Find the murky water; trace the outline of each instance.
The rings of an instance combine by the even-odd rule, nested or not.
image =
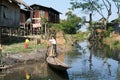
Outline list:
[[[55,71],[49,67],[46,63],[47,62],[38,63],[27,65],[22,65],[18,67],[7,70],[0,73],[0,80],[120,80],[120,50],[116,49],[116,50],[102,44],[98,44],[88,45],[90,44],[86,41],[82,41],[84,42],[79,43],[73,51],[74,52],[65,53],[67,54],[62,55],[62,61],[64,60],[65,63],[72,67],[73,68],[71,68],[64,72],[61,72]]]
[[[86,41],[79,43],[80,47],[79,45],[77,49],[78,51],[79,52],[75,52],[66,54],[65,62],[69,65],[73,67],[67,71],[69,75],[69,80],[120,80],[120,62],[117,60],[120,60],[120,51],[118,50],[119,51],[110,50],[110,48],[106,47],[103,45],[98,44],[93,46],[92,44],[92,46],[88,45],[88,42]]]

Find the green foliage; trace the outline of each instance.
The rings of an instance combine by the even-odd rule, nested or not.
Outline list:
[[[116,21],[116,22],[120,22],[120,18],[119,17]]]
[[[81,18],[76,16],[77,15],[70,13],[72,12],[68,12],[67,14],[66,12],[67,18],[66,20],[62,20],[61,22],[61,26],[63,26],[62,29],[65,33],[69,34],[73,34],[76,33],[76,28],[81,21]]]
[[[80,28],[79,23],[81,22],[81,18],[74,14],[71,13],[73,12],[69,11],[66,13],[67,19],[63,20],[61,20],[59,24],[49,24],[50,26],[54,26],[55,29],[59,29],[63,31],[64,33],[69,34],[75,34],[78,28],[79,29]]]
[[[81,31],[77,33],[72,35],[74,39],[77,39],[79,41],[83,41],[81,40],[87,39],[89,32],[81,32]]]
[[[111,43],[111,47],[120,49],[120,41],[114,41],[112,42]]]
[[[67,14],[66,12],[67,18],[68,19],[62,20],[61,20],[59,24],[51,24],[49,25],[54,26],[55,29],[59,29],[63,31],[63,32],[68,34],[72,34],[76,33],[76,28],[79,29],[78,27],[80,26],[78,26],[81,21],[81,18],[77,16],[74,14],[71,13],[73,12],[68,12]]]
[[[120,44],[120,42],[118,41],[114,41],[113,44],[114,45]]]
[[[104,36],[107,37],[108,37],[113,29],[113,27],[111,26],[107,28],[109,29],[105,31],[104,32]]]
[[[111,25],[108,29],[109,32],[113,31],[113,27]]]
[[[72,0],[70,1],[70,3],[73,6],[70,8],[71,10],[78,9],[78,8],[81,9],[81,11],[83,11],[88,14],[89,11],[91,13],[92,12],[93,13],[94,11],[97,11],[97,9],[102,9],[103,6],[99,3],[99,0],[79,0],[80,1]],[[98,4],[99,3],[99,4]]]
[[[30,53],[30,52],[38,49],[43,48],[47,45],[46,44],[42,44],[38,45],[34,44],[34,45],[31,43],[34,43],[34,41],[30,41],[31,45],[30,43],[28,46],[27,50],[25,47],[24,49],[24,43],[23,42],[21,43],[17,43],[7,46],[9,45],[3,45],[2,55],[6,55],[8,53],[14,53],[12,54],[17,53]]]

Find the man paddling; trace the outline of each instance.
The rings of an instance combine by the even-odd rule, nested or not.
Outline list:
[[[56,50],[56,41],[53,35],[51,39],[49,39],[49,43],[50,41],[52,45],[51,51],[52,49],[53,54],[52,52],[52,56],[56,56],[57,55]]]

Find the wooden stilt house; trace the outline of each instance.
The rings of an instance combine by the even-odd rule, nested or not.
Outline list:
[[[31,13],[32,21],[31,20],[32,24],[32,27],[30,27],[28,26],[29,33],[31,31],[33,34],[46,33],[46,29],[47,25],[46,27],[46,22],[49,23],[59,23],[60,18],[59,18],[61,13],[58,11],[50,7],[43,6],[35,4],[34,4],[30,6],[32,8],[32,12],[29,13]],[[30,14],[26,13],[24,13],[28,15]]]
[[[20,30],[22,31],[23,35],[28,35],[29,33],[28,29],[30,28],[31,19],[30,17],[31,15],[31,11],[26,9],[21,9],[20,12]],[[30,21],[26,21],[29,20],[30,20]]]
[[[58,11],[50,7],[46,7],[41,5],[34,4],[30,6],[33,10],[33,18],[45,18],[49,21],[47,22],[54,23],[59,23],[60,18],[59,18],[61,13]]]
[[[0,46],[2,41],[1,37],[4,32],[8,32],[8,34],[6,35],[8,35],[14,31],[12,31],[13,29],[17,30],[17,29],[20,25],[20,4],[21,4],[28,8],[29,6],[26,4],[24,4],[26,3],[21,0],[0,0]]]

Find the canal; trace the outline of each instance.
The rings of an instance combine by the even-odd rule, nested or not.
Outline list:
[[[89,42],[85,41],[81,42],[80,41],[71,52],[65,53],[65,54],[60,57],[62,57],[61,60],[65,62],[68,65],[72,67],[66,71],[62,72],[55,71],[55,70],[50,68],[46,63],[47,62],[43,62],[39,63],[37,62],[34,64],[22,65],[15,68],[12,68],[7,70],[0,73],[0,80],[120,80],[120,50],[118,49],[114,49],[109,46],[108,46],[98,43],[89,44]]]

